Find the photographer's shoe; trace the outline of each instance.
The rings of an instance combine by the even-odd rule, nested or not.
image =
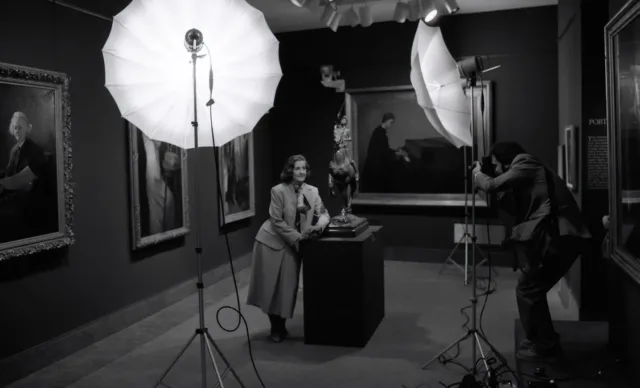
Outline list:
[[[533,341],[532,341],[528,339],[524,339],[519,343],[518,350],[522,350],[531,348],[534,344]]]
[[[542,348],[537,345],[533,344],[527,348],[521,348],[517,350],[516,357],[517,359],[525,361],[541,361],[552,362],[556,361],[562,352],[559,345],[549,349]]]

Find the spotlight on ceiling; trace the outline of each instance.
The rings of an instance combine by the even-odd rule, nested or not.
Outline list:
[[[300,7],[304,7],[306,5],[307,1],[308,0],[290,0],[295,6]]]
[[[410,18],[411,12],[410,8],[408,4],[401,1],[399,1],[396,6],[394,13],[393,19],[398,22],[403,24],[406,20]]]
[[[360,13],[359,18],[360,16],[360,25],[363,27],[368,27],[372,25],[373,23],[373,18],[370,6],[366,4],[365,5],[365,6],[359,8]]]
[[[435,26],[439,25],[441,14],[440,9],[436,5],[436,0],[421,0],[420,5],[420,10],[419,19],[421,19],[429,26]]]
[[[334,32],[337,32],[342,16],[338,11],[337,7],[331,2],[326,5],[323,13],[321,17],[321,21]]]
[[[438,13],[437,9],[433,9],[429,11],[424,18],[424,20],[426,23],[430,23],[431,22],[437,17]]]
[[[444,6],[448,13],[451,14],[457,13],[460,9],[460,8],[457,3],[456,0],[444,0]]]
[[[353,27],[357,26],[360,22],[360,19],[358,14],[352,4],[352,7],[346,11],[344,12],[342,20],[345,25],[349,25]]]

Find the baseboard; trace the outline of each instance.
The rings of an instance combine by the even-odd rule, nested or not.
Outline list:
[[[402,246],[397,245],[386,247],[385,256],[385,260],[396,261],[421,262],[434,263],[444,263],[451,254],[452,259],[463,266],[465,259],[465,249],[464,245],[460,245],[454,252],[452,249],[443,249],[409,246]],[[496,247],[480,246],[476,254],[476,259],[477,263],[481,262],[490,254],[491,262],[492,266],[512,268],[513,260],[512,253],[501,248]],[[471,249],[469,249],[469,260],[471,260]]]
[[[142,320],[166,308],[195,293],[196,289],[194,285],[195,277],[161,293],[91,322],[88,324],[56,338],[7,358],[0,360],[0,387],[21,379],[89,346]],[[205,285],[216,283],[232,274],[230,264],[226,263],[203,274],[203,280]],[[236,273],[251,266],[251,253],[248,253],[232,261]]]

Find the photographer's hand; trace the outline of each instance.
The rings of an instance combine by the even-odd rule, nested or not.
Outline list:
[[[475,179],[476,174],[480,172],[481,172],[481,165],[479,161],[475,161],[474,164],[474,166],[472,171],[472,175]]]

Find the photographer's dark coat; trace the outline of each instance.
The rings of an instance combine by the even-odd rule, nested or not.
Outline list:
[[[539,223],[549,216],[551,209],[546,180],[545,167],[539,160],[528,154],[520,154],[514,158],[509,168],[505,173],[493,178],[481,172],[476,174],[474,178],[478,188],[487,193],[498,193],[497,198],[502,208],[515,218],[515,224],[512,230],[511,239],[518,241],[528,241]],[[591,238],[590,233],[582,219],[579,207],[564,181],[552,171],[548,169],[553,180],[554,193],[557,210],[557,221],[559,236],[574,236],[584,238]]]

